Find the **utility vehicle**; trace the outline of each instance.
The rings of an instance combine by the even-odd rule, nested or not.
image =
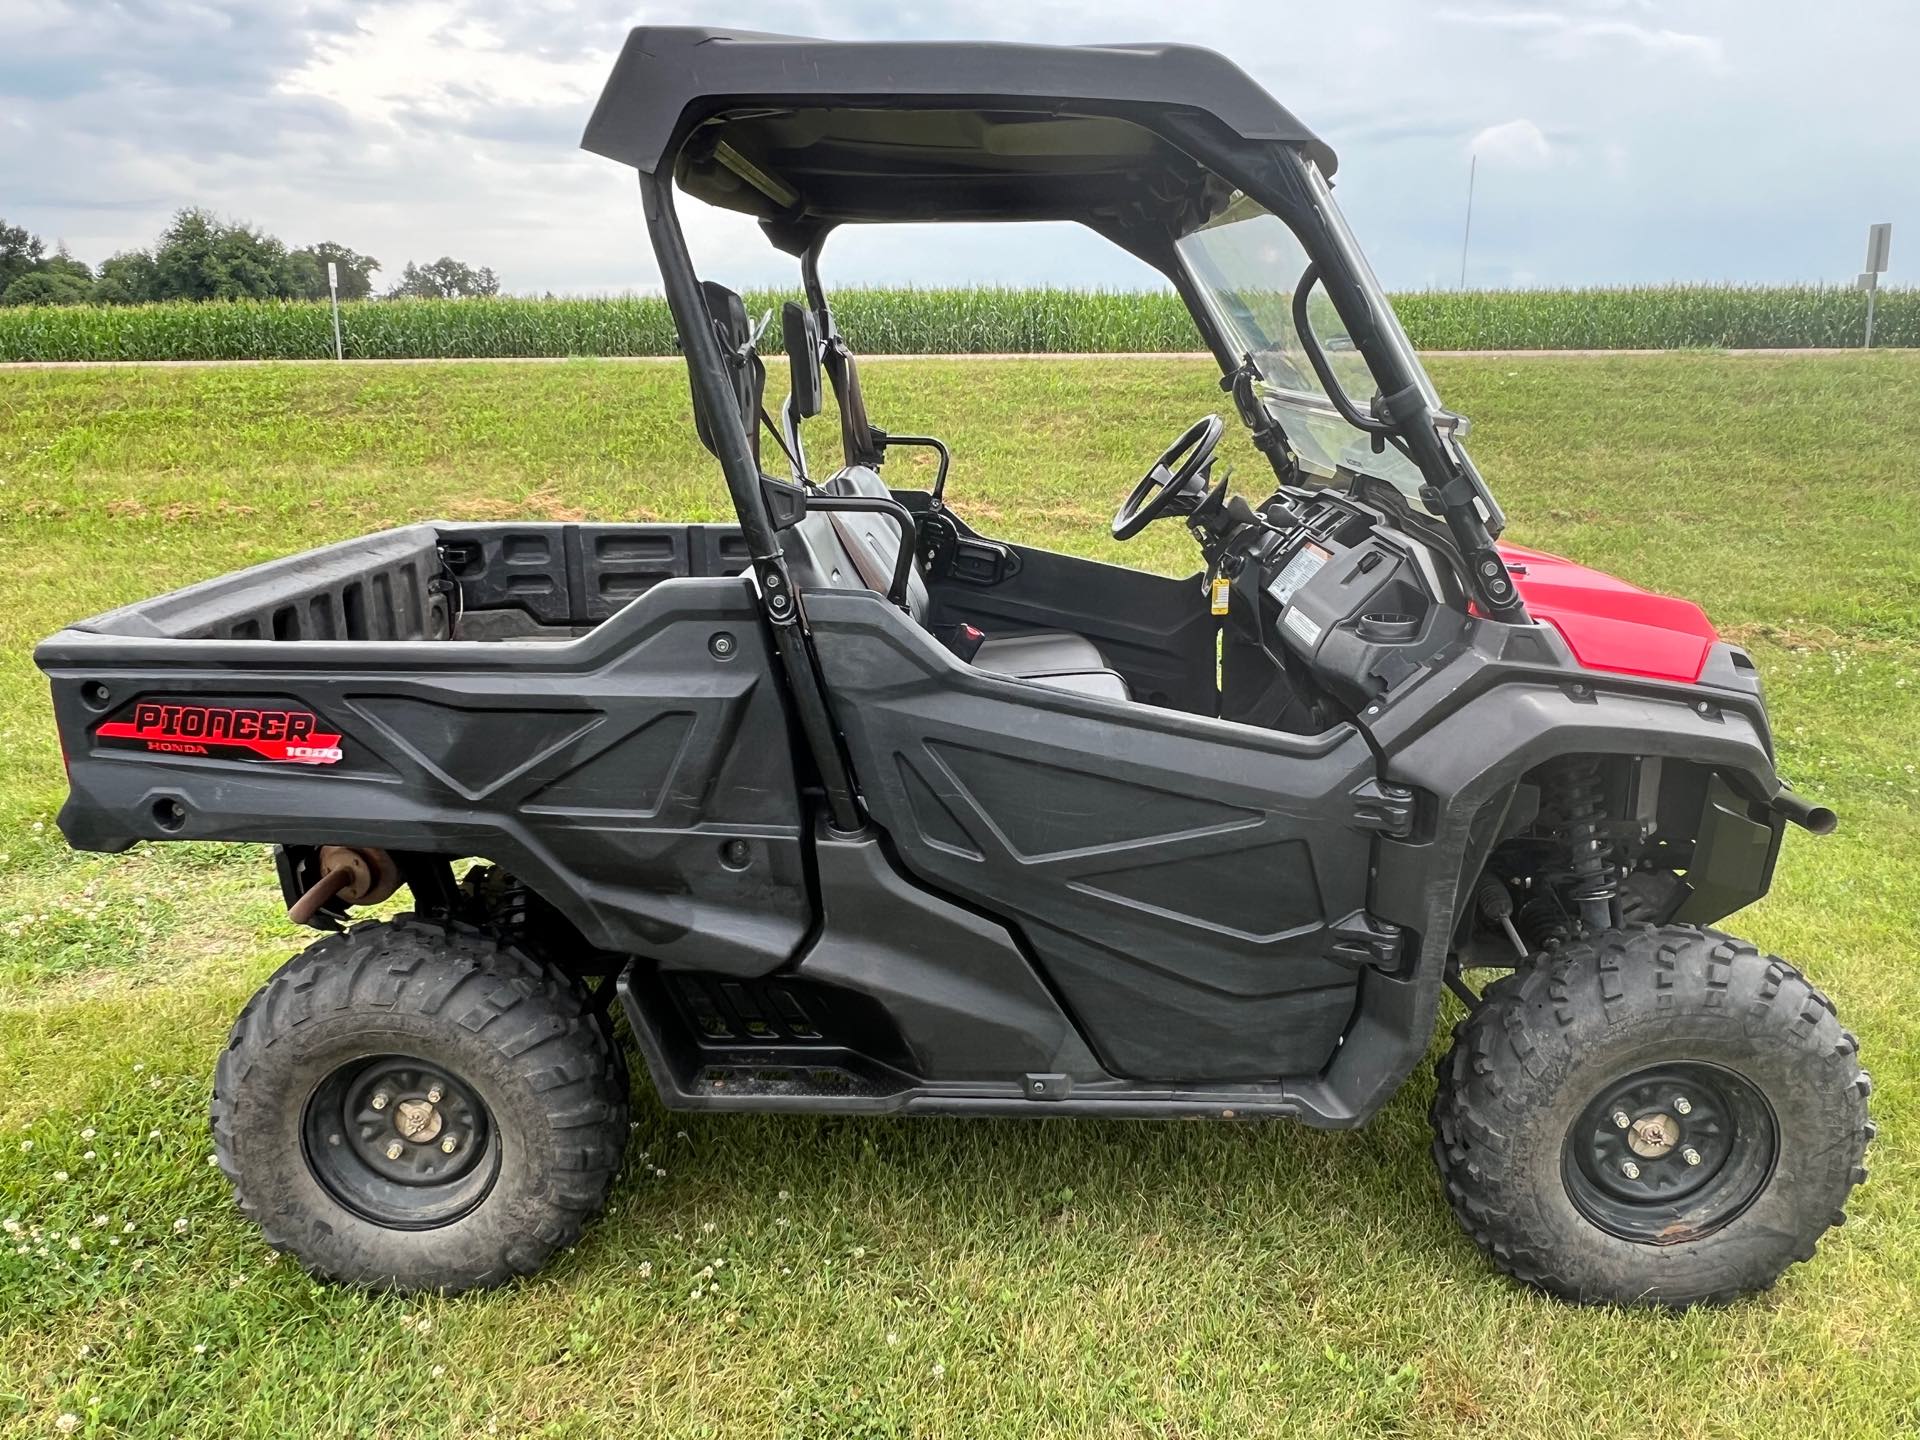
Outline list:
[[[271,843],[291,916],[326,932],[247,1005],[218,1064],[211,1110],[219,1161],[268,1240],[328,1278],[453,1292],[534,1271],[603,1205],[629,1132],[622,1018],[661,1102],[678,1109],[982,1116],[1275,1117],[1357,1127],[1415,1073],[1449,988],[1466,1008],[1438,1074],[1433,1153],[1453,1210],[1496,1267],[1573,1300],[1686,1305],[1764,1288],[1840,1219],[1872,1132],[1854,1039],[1799,970],[1712,926],[1766,892],[1787,823],[1822,832],[1834,819],[1781,782],[1755,667],[1697,608],[1498,539],[1505,521],[1332,200],[1332,151],[1224,57],[1185,47],[846,43],[670,27],[632,31],[585,134],[585,148],[632,167],[689,373],[696,428],[723,472],[738,524],[419,523],[267,564],[75,624],[40,645],[71,777],[61,828],[82,849],[209,838]],[[1211,472],[1224,421],[1206,414],[1121,486],[1113,536],[1184,524],[1200,564],[1182,580],[1033,548],[968,524],[939,439],[875,424],[819,274],[823,244],[850,223],[1077,220],[1157,269],[1182,297],[1272,478],[1243,496]],[[804,298],[763,319],[689,261],[675,191],[750,215],[797,264]],[[906,446],[938,455],[931,489],[890,486],[884,466]],[[802,436],[832,389],[839,456],[815,467]],[[789,397],[768,414],[763,351],[785,358]],[[411,913],[347,926],[404,885]]]

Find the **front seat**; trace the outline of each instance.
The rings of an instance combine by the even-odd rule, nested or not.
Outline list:
[[[782,547],[798,588],[867,588],[884,595],[890,589],[902,539],[901,526],[889,516],[875,512],[811,512],[783,533]],[[979,669],[1081,693],[1123,700],[1130,698],[1124,681],[1090,640],[1077,634],[1054,630],[998,638],[980,637],[975,648],[949,647]],[[870,432],[852,357],[842,344],[830,350],[843,367],[836,373],[828,367],[841,400],[843,444],[850,455],[856,452],[846,438]],[[892,493],[873,467],[850,464],[822,487],[827,495],[892,499]],[[747,344],[754,365],[745,369],[740,398],[742,420],[758,448],[757,421],[765,419],[759,387],[765,375]],[[740,333],[746,332],[746,311],[740,295],[711,280],[702,286],[709,314],[725,315]],[[782,311],[782,336],[791,355],[797,344],[821,342],[804,308],[789,300]],[[931,605],[928,589],[917,565],[909,565],[907,603],[910,616],[925,629]],[[805,476],[804,461],[797,455],[799,421],[818,411],[817,397],[812,410],[791,414],[794,450],[788,453],[798,474]]]
[[[787,557],[799,587],[866,588],[884,594],[889,589],[901,539],[900,525],[891,517],[879,512],[811,512],[785,533]],[[1121,700],[1131,698],[1123,679],[1088,638],[1067,631],[1040,631],[983,640],[969,660],[977,668],[1074,692]],[[891,491],[873,468],[857,466],[845,468],[823,487],[826,494],[892,499]],[[931,602],[924,579],[915,565],[909,572],[906,600],[910,616],[925,628]]]

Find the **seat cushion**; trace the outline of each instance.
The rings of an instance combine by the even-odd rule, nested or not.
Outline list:
[[[1051,675],[1035,675],[1022,677],[1031,683],[1091,696],[1127,702],[1131,697],[1123,678],[1111,669]]]
[[[970,661],[976,668],[1065,690],[1119,700],[1131,698],[1124,681],[1090,640],[1070,632],[1036,632],[984,641]]]
[[[1077,634],[1059,631],[1034,633],[986,639],[970,661],[978,668],[1024,678],[1039,676],[1111,671],[1107,660],[1090,640]]]

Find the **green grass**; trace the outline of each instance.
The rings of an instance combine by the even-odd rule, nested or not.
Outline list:
[[[1414,343],[1428,350],[1857,347],[1863,336],[1865,296],[1838,287],[1675,286],[1605,289],[1406,293],[1394,301]],[[837,320],[855,348],[866,354],[1033,352],[1189,352],[1205,348],[1186,311],[1172,292],[978,288],[850,289],[833,295]],[[664,301],[656,298],[508,299],[358,302],[343,306],[344,351],[350,358],[640,356],[674,354],[674,329]],[[331,310],[325,302],[268,302],[0,309],[0,360],[327,358],[333,354]],[[1876,319],[1876,344],[1890,348],[1920,346],[1920,289],[1883,291]],[[760,290],[745,297],[755,317],[789,296]]]
[[[1920,1151],[1916,1147],[1920,700],[1920,356],[1733,358],[1696,355],[1627,360],[1450,360],[1434,366],[1443,394],[1475,418],[1475,452],[1513,517],[1512,536],[1699,600],[1763,665],[1788,776],[1843,814],[1835,838],[1790,837],[1774,893],[1733,927],[1808,964],[1861,1036],[1881,1132],[1849,1223],[1767,1297],[1685,1317],[1568,1308],[1512,1286],[1479,1262],[1446,1213],[1426,1155],[1424,1071],[1365,1132],[1119,1122],[872,1121],[672,1116],[641,1093],[629,1167],[610,1214],[544,1276],[503,1293],[454,1301],[400,1300],[319,1287],[268,1253],[207,1163],[206,1102],[213,1060],[242,1001],[305,937],[282,919],[263,849],[165,845],[114,857],[69,854],[52,828],[62,774],[31,643],[66,621],[236,566],[374,528],[432,516],[723,517],[715,467],[692,442],[679,368],[596,364],[8,373],[0,390],[0,1216],[23,1227],[0,1246],[0,1435],[46,1436],[66,1412],[89,1434],[167,1435],[1129,1436],[1270,1435],[1875,1437],[1920,1431]],[[1220,400],[1207,365],[1174,361],[876,364],[866,377],[875,418],[954,442],[953,501],[982,528],[1180,574],[1193,567],[1176,525],[1115,546],[1103,528],[1117,497],[1170,436]],[[1255,488],[1251,450],[1236,430],[1226,453]]]

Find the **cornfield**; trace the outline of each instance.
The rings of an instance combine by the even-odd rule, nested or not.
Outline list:
[[[1863,335],[1866,296],[1848,288],[1669,286],[1648,288],[1405,293],[1393,302],[1416,346],[1429,350],[1857,347]],[[847,290],[832,297],[840,326],[860,353],[1177,352],[1203,348],[1183,305],[1169,292],[983,288]],[[342,306],[345,353],[363,359],[667,355],[675,352],[674,327],[663,299],[631,298],[369,301]],[[332,318],[325,302],[235,302],[124,307],[22,307],[0,310],[0,361],[320,359],[333,356]],[[1876,314],[1875,345],[1920,347],[1920,288],[1882,291]],[[755,316],[789,296],[756,291],[745,298]]]

